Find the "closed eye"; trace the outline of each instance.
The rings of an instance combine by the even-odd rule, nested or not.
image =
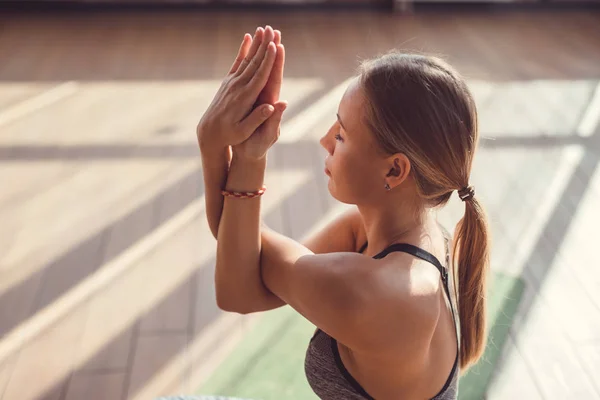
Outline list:
[[[339,141],[342,141],[342,138],[340,134],[339,133],[335,135],[335,139]]]

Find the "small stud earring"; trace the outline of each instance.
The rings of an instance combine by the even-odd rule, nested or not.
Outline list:
[[[388,192],[389,190],[390,192],[391,188],[387,182],[385,185],[385,188]]]

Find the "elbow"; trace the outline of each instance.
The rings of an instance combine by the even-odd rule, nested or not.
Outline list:
[[[219,224],[218,226],[218,221],[213,221],[209,220],[208,222],[209,228],[212,234],[215,239],[218,239],[218,230]]]
[[[219,259],[217,259],[217,271],[215,275],[215,298],[217,307],[223,311],[242,314],[246,314],[250,311],[247,310],[247,302],[244,301],[241,291],[243,288],[226,279],[224,275],[219,273]]]
[[[249,314],[253,312],[253,310],[238,305],[232,304],[227,303],[217,302],[217,304],[220,310],[227,312],[241,314],[241,315],[245,315]]]
[[[241,314],[246,315],[254,311],[250,308],[249,309],[247,302],[238,301],[230,295],[228,295],[222,290],[217,289],[216,294],[216,303],[218,308],[223,311]]]

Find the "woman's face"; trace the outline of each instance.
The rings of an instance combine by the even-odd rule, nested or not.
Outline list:
[[[328,188],[332,196],[342,202],[352,204],[359,204],[373,201],[384,193],[386,165],[383,157],[377,150],[372,135],[362,121],[365,100],[360,86],[356,78],[348,87],[339,105],[336,121],[321,139],[320,143],[328,152],[325,162],[325,172],[329,177]]]

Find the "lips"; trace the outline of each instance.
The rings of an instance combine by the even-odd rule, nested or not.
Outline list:
[[[329,176],[331,175],[329,170],[328,170],[326,166],[324,169],[325,174]]]

